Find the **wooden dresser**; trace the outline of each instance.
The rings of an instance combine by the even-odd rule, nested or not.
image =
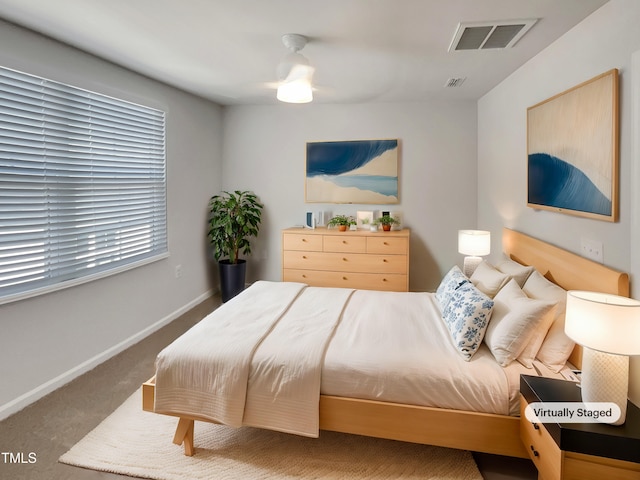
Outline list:
[[[282,281],[294,281],[316,286],[341,287],[375,290],[398,291],[409,291],[409,250],[410,230],[406,229],[388,232],[373,232],[361,230],[341,232],[336,229],[318,228],[314,229],[290,228],[282,231]]]

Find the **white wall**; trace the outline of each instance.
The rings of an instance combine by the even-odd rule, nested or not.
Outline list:
[[[457,229],[476,227],[476,105],[471,102],[434,102],[425,103],[392,103],[345,105],[309,104],[305,105],[251,106],[226,107],[224,121],[224,148],[223,185],[224,189],[249,189],[258,194],[265,205],[264,223],[248,266],[249,279],[281,280],[281,229],[303,223],[306,211],[326,210],[336,213],[355,214],[357,210],[401,210],[405,225],[412,228],[410,290],[434,290],[444,273],[455,263],[462,263],[457,251]],[[306,141],[316,141],[398,138],[400,142],[400,205],[347,205],[305,204],[304,190]]]
[[[640,159],[631,153],[635,135],[631,123],[632,91],[631,60],[633,52],[640,50],[640,3],[636,0],[612,0],[522,67],[481,99],[478,104],[478,226],[493,231],[493,252],[500,252],[499,234],[503,226],[514,228],[579,254],[581,237],[603,241],[604,263],[615,268],[631,273],[633,297],[640,296],[640,286],[636,279],[640,274],[637,264],[632,268],[631,249],[638,249],[638,233],[632,234],[632,213],[638,214],[638,206],[632,204],[632,191],[640,188],[639,179],[630,177],[637,170]],[[620,221],[613,223],[530,209],[526,205],[526,108],[613,68],[620,69]],[[632,379],[631,396],[636,403],[640,402],[640,361],[632,361]]]
[[[205,298],[211,293],[212,288],[207,259],[206,224],[208,198],[221,187],[221,155],[222,109],[216,105],[164,85],[7,23],[0,22],[0,65],[38,75],[164,110],[167,114],[167,168],[169,243],[170,257],[152,264],[84,285],[0,306],[0,419],[8,415],[101,362],[175,317],[188,306]],[[183,277],[176,280],[174,272],[177,264],[182,266]]]

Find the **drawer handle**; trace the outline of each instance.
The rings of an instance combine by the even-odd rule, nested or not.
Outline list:
[[[343,244],[347,244],[347,241],[343,240],[342,242]]]
[[[533,445],[531,445],[530,448],[533,453],[534,457],[539,457],[539,452],[536,450],[535,450]]]
[[[388,242],[384,241],[386,242],[383,242],[384,245],[389,245]]]
[[[343,257],[342,260],[346,262],[347,260],[348,262],[347,258]]]
[[[532,423],[533,427],[535,430],[539,430],[540,428],[538,424],[533,422]]]
[[[306,274],[302,274],[302,278],[307,278]]]
[[[385,263],[388,263],[388,260],[387,259],[383,259],[384,264]]]
[[[303,259],[307,259],[307,256],[305,255],[302,256]]]
[[[308,239],[304,238],[303,237],[302,242],[307,242],[307,240]]]
[[[348,280],[348,278],[344,276],[341,278],[344,280]]]
[[[388,280],[385,278],[382,279],[383,282],[387,282]]]

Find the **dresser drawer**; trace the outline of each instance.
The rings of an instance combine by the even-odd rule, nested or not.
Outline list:
[[[283,233],[283,250],[310,251],[322,251],[323,245],[323,236],[319,235],[291,233]]]
[[[354,236],[342,235],[337,235],[335,236],[329,235],[324,236],[323,251],[328,252],[361,253],[365,253],[367,249],[367,238]]]
[[[404,238],[384,236],[386,234],[381,234],[381,237],[370,237],[366,239],[366,253],[385,254],[393,254],[406,255],[408,252],[408,239]]]
[[[351,273],[328,271],[313,270],[283,269],[283,281],[299,282],[317,286],[336,287],[373,290],[398,291],[407,291],[407,276],[400,274]]]
[[[386,273],[407,274],[406,257],[397,255],[352,254],[346,253],[318,252],[304,251],[283,251],[283,268],[303,269],[362,273]]]
[[[562,453],[558,446],[542,424],[529,422],[525,416],[525,409],[528,403],[521,397],[520,401],[521,403],[520,413],[521,417],[520,424],[520,435],[529,456],[536,466],[539,473],[539,477],[548,480],[560,480],[561,476],[562,460]]]

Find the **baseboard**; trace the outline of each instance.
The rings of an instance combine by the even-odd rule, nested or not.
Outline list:
[[[0,421],[19,411],[61,387],[133,345],[137,343],[182,315],[218,292],[209,290],[187,304],[155,323],[95,356],[54,378],[42,384],[0,407]]]

